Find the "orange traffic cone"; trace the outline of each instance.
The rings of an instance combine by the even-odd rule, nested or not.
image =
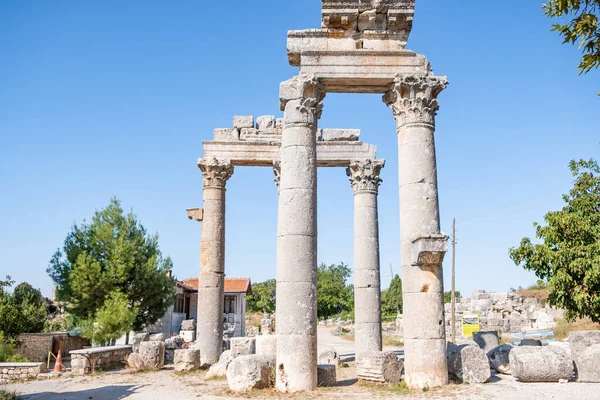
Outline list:
[[[61,350],[59,349],[54,368],[53,372],[58,373],[62,372],[63,365],[62,364],[62,359]]]

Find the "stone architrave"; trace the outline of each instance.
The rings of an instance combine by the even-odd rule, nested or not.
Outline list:
[[[234,168],[229,160],[221,160],[213,158],[199,160],[198,164],[203,176],[203,198],[204,202],[201,241],[201,263],[198,287],[198,303],[197,346],[200,350],[201,366],[217,363],[223,350],[223,306],[224,284],[225,228],[225,186],[228,179],[232,176]]]
[[[442,260],[447,249],[447,236],[440,233],[436,158],[434,136],[436,115],[438,108],[437,96],[447,85],[447,79],[430,74],[398,75],[383,98],[385,103],[391,107],[396,121],[398,140],[400,213],[404,314],[405,371],[408,387],[436,387],[448,384],[448,372],[446,360],[446,341],[444,316]]]
[[[386,163],[382,160],[354,160],[346,170],[354,192],[354,274],[355,320],[355,348],[357,360],[363,354],[372,354],[382,350],[381,307],[380,274],[379,234],[378,225],[378,187],[382,181],[379,176],[381,170]]]
[[[282,83],[280,87],[280,100],[285,120],[282,134],[281,151],[281,170],[278,215],[277,266],[277,302],[276,313],[277,329],[276,387],[279,391],[288,392],[311,390],[317,387],[317,301],[316,297],[317,279],[317,162],[316,137],[324,94],[320,82],[311,76],[300,75]]]

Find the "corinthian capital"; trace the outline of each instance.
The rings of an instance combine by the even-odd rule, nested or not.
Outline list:
[[[281,170],[281,162],[279,161],[274,161],[273,164],[273,171],[275,176],[274,181],[277,187],[278,191],[278,193],[280,188]]]
[[[435,125],[435,117],[439,108],[437,97],[442,90],[446,88],[448,82],[446,77],[439,77],[431,75],[398,75],[395,79],[394,83],[390,85],[389,90],[383,97],[383,101],[392,108],[398,126],[416,123]]]
[[[232,175],[234,171],[234,168],[232,164],[229,160],[221,160],[214,158],[207,159],[200,159],[197,164],[201,171],[203,176],[203,187],[224,188],[227,181]]]
[[[316,122],[321,116],[323,106],[321,102],[324,98],[326,93],[320,81],[311,75],[299,75],[280,84],[280,106],[282,111],[286,111],[286,123],[297,123],[299,122],[311,124],[316,124]],[[286,107],[292,101],[294,105],[294,113],[290,113],[291,110],[287,110]]]
[[[378,193],[378,188],[382,181],[379,176],[381,170],[385,165],[385,160],[372,160],[368,159],[366,160],[358,160],[352,161],[346,171],[347,175],[355,193],[363,191],[373,192]]]

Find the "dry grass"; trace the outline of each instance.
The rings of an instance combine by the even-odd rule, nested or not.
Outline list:
[[[262,313],[247,313],[246,316],[246,320],[245,322],[247,327],[260,326],[263,315]]]
[[[589,319],[579,319],[572,322],[567,322],[566,320],[562,319],[558,321],[557,325],[554,329],[554,333],[556,340],[563,340],[569,336],[570,332],[574,331],[593,330],[600,330],[600,324],[594,323]]]
[[[383,336],[382,341],[383,345],[386,346],[398,347],[402,347],[404,346],[404,342],[402,338],[394,336]]]
[[[517,291],[518,296],[519,295],[527,298],[534,298],[541,302],[545,302],[548,300],[549,294],[547,289],[521,289]]]

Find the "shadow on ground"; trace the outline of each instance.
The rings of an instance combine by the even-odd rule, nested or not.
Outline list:
[[[124,399],[131,395],[135,394],[137,390],[147,385],[114,385],[97,388],[78,391],[62,392],[45,392],[29,395],[25,393],[20,394],[22,399],[33,400],[113,400]]]

